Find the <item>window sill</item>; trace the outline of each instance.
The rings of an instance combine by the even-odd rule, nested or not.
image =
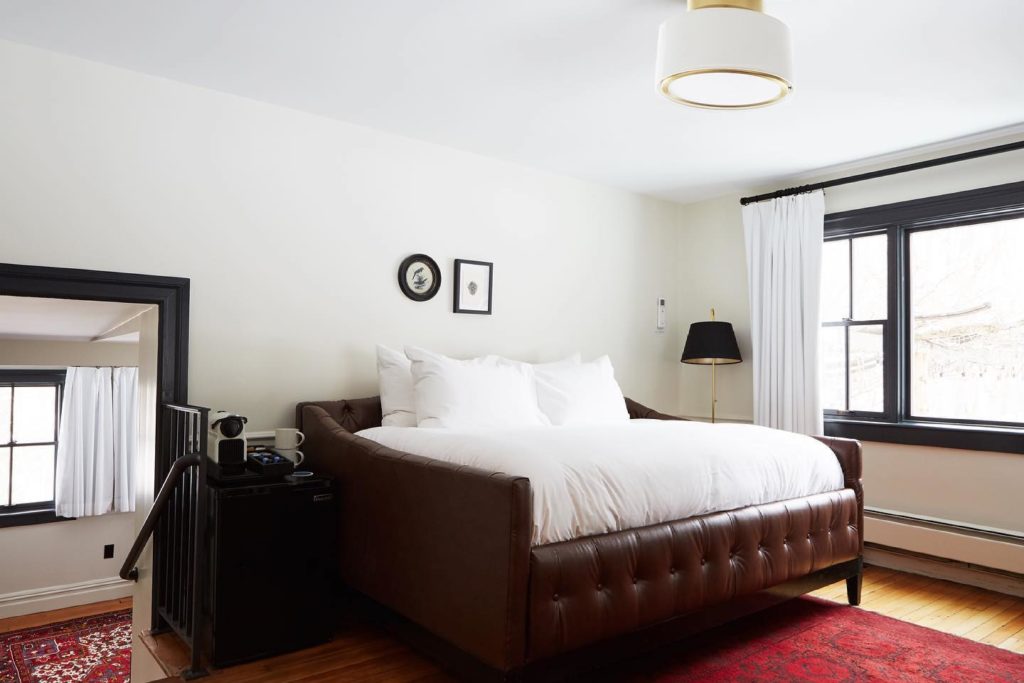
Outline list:
[[[51,509],[34,510],[0,513],[0,528],[16,527],[57,522],[70,521],[75,518],[69,518],[56,515],[55,510]]]
[[[1024,454],[1024,429],[1003,428],[945,423],[919,422],[907,422],[897,423],[839,418],[826,416],[824,430],[827,436],[850,438],[867,441],[985,451]]]

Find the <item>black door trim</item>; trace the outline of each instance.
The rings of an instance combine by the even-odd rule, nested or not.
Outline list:
[[[189,308],[190,282],[187,278],[0,263],[0,295],[157,304],[159,315],[157,382],[157,404],[155,408],[156,444],[164,443],[163,437],[169,426],[164,423],[161,405],[167,403],[188,404],[188,382]],[[155,451],[153,456],[156,475],[154,491],[161,485],[159,462]],[[154,607],[154,628],[159,628],[157,611]],[[154,538],[154,552],[160,552],[158,539]]]

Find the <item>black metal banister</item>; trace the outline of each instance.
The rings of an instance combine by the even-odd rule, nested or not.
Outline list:
[[[120,571],[121,579],[139,581],[137,563],[149,540],[153,537],[152,583],[153,607],[152,633],[162,633],[172,629],[191,650],[191,666],[180,674],[186,680],[208,675],[201,665],[204,634],[204,607],[207,564],[207,447],[208,409],[194,406],[163,404],[155,475],[160,489]]]
[[[175,460],[154,501],[153,505],[128,554],[120,570],[119,575],[123,580],[138,581],[138,571],[137,562],[165,509],[170,498],[185,472],[188,468],[200,466],[202,455],[190,455]]]

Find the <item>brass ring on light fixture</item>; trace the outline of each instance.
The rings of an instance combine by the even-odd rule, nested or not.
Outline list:
[[[745,9],[754,11],[763,12],[763,0],[688,0],[688,10],[692,11],[694,10],[710,8],[728,8]]]
[[[660,90],[668,99],[681,104],[699,108],[717,110],[738,110],[759,108],[769,106],[778,102],[787,96],[792,90],[792,85],[784,79],[778,76],[760,71],[740,69],[707,68],[687,71],[674,74],[663,79],[660,84]],[[751,104],[729,105],[717,105],[688,100],[677,96],[670,92],[669,87],[672,83],[685,77],[713,73],[737,74],[758,77],[772,82],[780,86],[780,91],[777,96],[769,100]]]

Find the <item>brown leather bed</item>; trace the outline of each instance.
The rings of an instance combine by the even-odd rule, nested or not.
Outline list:
[[[339,553],[341,580],[377,608],[414,643],[469,680],[556,679],[651,649],[845,578],[851,605],[859,602],[863,546],[863,504],[860,443],[850,440],[819,437],[834,451],[844,473],[843,490],[555,543],[531,547],[532,511],[529,479],[447,463],[393,450],[353,434],[381,424],[381,402],[375,398],[302,403],[297,406],[297,427],[307,435],[304,448],[310,469],[337,478],[340,496]],[[626,399],[631,419],[675,419]]]

